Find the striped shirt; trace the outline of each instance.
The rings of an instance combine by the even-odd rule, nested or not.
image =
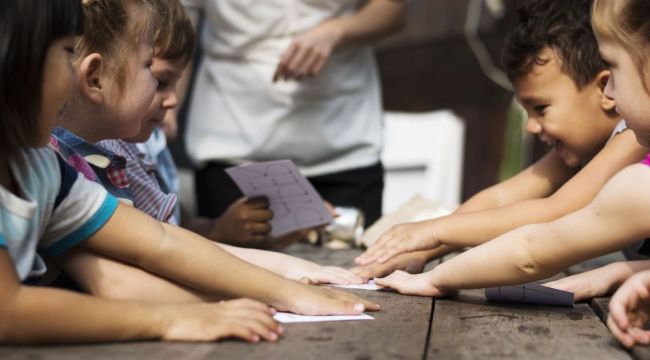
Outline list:
[[[178,202],[179,202],[176,192],[166,189],[166,184],[158,172],[158,163],[153,157],[149,156],[144,152],[135,144],[127,142],[123,140],[105,140],[98,143],[103,149],[120,156],[126,160],[126,172],[135,207],[160,221],[176,225],[180,223]]]
[[[117,199],[110,195],[99,185],[84,178],[49,148],[26,150],[10,162],[11,173],[18,184],[19,194],[14,193],[0,185],[0,247],[7,250],[14,263],[19,278],[23,281],[31,277],[43,275],[46,271],[45,263],[36,251],[53,256],[60,255],[95,233],[104,226],[117,208]]]

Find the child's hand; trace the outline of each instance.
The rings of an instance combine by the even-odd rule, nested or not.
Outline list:
[[[334,49],[341,40],[342,34],[341,30],[333,23],[329,22],[325,22],[305,32],[294,37],[293,41],[280,60],[273,78],[274,82],[281,80],[300,80],[311,77],[317,76],[322,70]]]
[[[399,270],[384,278],[376,278],[374,282],[378,285],[390,288],[397,290],[400,294],[439,297],[448,296],[454,293],[453,291],[446,291],[435,286],[430,280],[431,276],[430,272],[414,275]]]
[[[607,273],[602,271],[604,268],[598,268],[593,270],[581,273],[543,284],[543,285],[557,289],[574,293],[574,301],[584,301],[595,297],[606,296],[613,284]]]
[[[613,296],[609,304],[608,326],[613,334],[625,347],[630,348],[636,344],[644,344],[646,345],[650,343],[650,331],[644,330],[644,326],[650,318],[650,271],[643,271],[629,278],[618,290]]]
[[[408,254],[400,254],[384,263],[373,263],[363,266],[357,266],[349,270],[362,278],[372,279],[373,278],[386,276],[397,270],[401,270],[413,274],[422,272],[427,262],[426,258],[417,254],[406,253]]]
[[[164,322],[162,339],[166,341],[215,341],[230,337],[236,337],[254,343],[264,340],[274,342],[283,333],[283,329],[272,317],[274,311],[267,306],[256,301],[245,299],[216,303],[169,305],[160,305],[163,310]]]
[[[296,283],[297,287],[289,291],[288,299],[282,304],[274,305],[278,310],[291,312],[303,315],[357,315],[367,311],[378,311],[381,307],[377,304],[361,298],[351,293],[325,287],[308,285]]]
[[[350,271],[339,267],[329,266],[322,266],[312,263],[301,268],[294,268],[287,272],[284,276],[289,279],[298,280],[301,282],[312,285],[329,284],[341,285],[360,284],[366,283],[368,279],[357,275]]]
[[[249,247],[265,247],[269,239],[269,234],[271,230],[269,222],[273,215],[268,208],[268,200],[264,198],[241,198],[232,204],[221,217],[215,220],[210,238],[215,239],[227,239],[228,243],[236,244]]]
[[[376,261],[382,263],[399,254],[421,250],[431,249],[437,247],[439,243],[428,222],[415,222],[396,225],[383,235],[364,253],[354,260],[359,265],[367,265]]]

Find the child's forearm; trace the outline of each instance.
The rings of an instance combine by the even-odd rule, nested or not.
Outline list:
[[[611,263],[602,268],[603,274],[609,278],[609,284],[610,284],[608,293],[610,293],[614,290],[619,287],[631,276],[638,272],[650,269],[650,260],[640,260],[636,261],[628,261]]]
[[[293,267],[303,267],[316,266],[316,264],[299,258],[276,252],[263,250],[237,247],[224,244],[217,244],[223,249],[233,255],[243,260],[267,270],[279,275],[283,276]]]
[[[441,218],[430,220],[432,228],[439,243],[453,247],[476,246],[484,243],[514,229],[527,224],[545,222],[553,220],[567,212],[575,209],[559,209],[544,199],[526,201],[499,208],[463,213],[457,213]]]
[[[293,286],[292,282],[286,280],[271,272],[231,254],[219,247],[197,235],[181,228],[164,224],[166,238],[165,245],[158,255],[151,257],[152,262],[143,267],[148,270],[174,279],[190,287],[209,294],[222,294],[233,297],[248,297],[260,300],[268,304],[275,304],[279,302],[278,296],[283,297],[287,295],[282,289]],[[169,264],[183,264],[181,267],[169,266]],[[161,259],[169,259],[168,264]]]
[[[2,294],[0,312],[0,342],[10,344],[58,343],[71,342],[94,342],[159,339],[163,336],[164,318],[154,310],[154,305],[135,302],[112,301],[56,289],[21,286],[14,293]]]
[[[283,278],[231,255],[210,241],[182,228],[157,222],[147,215],[127,206],[120,205],[110,221],[96,234],[81,245],[96,253],[115,258],[176,282],[208,295],[222,295],[230,297],[249,297],[270,304],[286,303],[292,290],[301,284]],[[131,231],[125,232],[125,227]]]

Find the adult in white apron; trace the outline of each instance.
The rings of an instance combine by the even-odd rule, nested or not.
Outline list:
[[[203,26],[200,30],[202,55],[194,82],[186,133],[187,153],[197,168],[196,187],[200,216],[218,217],[241,194],[223,170],[235,164],[288,158],[293,160],[326,200],[335,205],[356,207],[364,211],[369,225],[380,216],[383,186],[383,169],[379,157],[382,144],[382,105],[379,80],[370,44],[399,28],[405,20],[406,0],[183,0],[185,7],[195,17],[201,11],[204,16]]]

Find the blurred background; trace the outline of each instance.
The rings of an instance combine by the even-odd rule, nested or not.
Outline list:
[[[386,117],[386,148],[383,158],[387,171],[384,213],[391,212],[417,192],[451,207],[485,187],[510,176],[532,161],[539,149],[524,133],[525,115],[513,100],[513,95],[506,77],[501,70],[500,56],[505,35],[516,19],[516,0],[411,0],[408,23],[401,32],[384,41],[375,51],[380,71]],[[192,182],[190,165],[185,156],[182,132],[184,127],[183,114],[181,110],[179,142],[172,144],[172,150],[182,171],[182,194],[191,205]]]

